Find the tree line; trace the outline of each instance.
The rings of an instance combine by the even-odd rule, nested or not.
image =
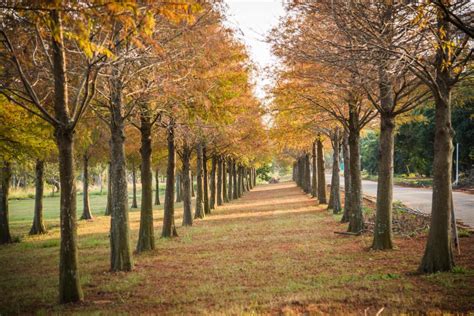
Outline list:
[[[253,69],[243,46],[234,39],[231,31],[222,25],[224,7],[218,2],[212,4],[201,1],[117,2],[85,1],[34,2],[28,1],[6,1],[1,4],[0,53],[0,121],[7,123],[0,126],[1,150],[0,243],[11,242],[8,224],[8,197],[13,165],[19,165],[35,161],[36,179],[35,218],[31,234],[44,233],[46,229],[42,220],[43,179],[45,162],[58,161],[60,197],[60,226],[59,301],[65,303],[83,300],[78,263],[76,197],[76,160],[81,161],[84,207],[81,219],[92,219],[88,196],[90,166],[97,164],[108,168],[108,195],[106,212],[110,217],[110,271],[131,271],[134,267],[129,235],[127,166],[132,172],[133,191],[136,197],[137,165],[140,169],[141,195],[139,238],[135,249],[137,253],[154,249],[153,208],[153,169],[157,180],[161,169],[165,169],[166,181],[162,238],[177,237],[175,218],[175,192],[183,202],[183,226],[191,226],[194,219],[202,218],[218,206],[237,198],[256,185],[256,167],[268,157],[267,134],[261,119],[263,111],[259,101],[253,95],[249,78]],[[191,170],[195,173],[197,184],[194,214],[191,203],[192,188]],[[158,194],[154,203],[160,203]]]
[[[317,160],[323,155],[314,154],[314,143],[326,139],[333,145],[334,159],[331,196],[338,196],[338,166],[340,147],[344,164],[344,188],[345,201],[343,222],[348,222],[348,232],[358,235],[363,229],[361,170],[361,130],[378,127],[377,170],[378,175],[375,229],[372,250],[393,249],[392,233],[393,171],[394,165],[395,131],[400,121],[414,115],[416,109],[430,101],[434,104],[433,127],[433,161],[432,165],[433,189],[431,224],[425,252],[418,271],[429,273],[452,270],[454,263],[452,248],[452,229],[454,215],[452,205],[452,155],[453,151],[452,96],[461,81],[472,79],[472,34],[470,27],[472,20],[472,5],[467,1],[454,1],[421,1],[408,3],[400,1],[324,1],[312,2],[290,1],[287,5],[287,14],[268,37],[274,52],[282,60],[282,65],[274,69],[277,78],[273,93],[272,109],[274,122],[271,134],[281,153],[296,160],[294,167],[294,178],[305,191],[314,190],[321,167]],[[332,197],[330,208],[338,212],[337,198]],[[318,194],[321,203],[326,200],[324,194]],[[422,152],[428,144],[420,144]]]

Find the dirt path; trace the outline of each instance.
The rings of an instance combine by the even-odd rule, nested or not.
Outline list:
[[[338,223],[334,217],[291,183],[258,186],[239,200],[218,209],[204,220],[196,221],[192,228],[179,228],[179,237],[172,240],[158,240],[156,251],[135,257],[136,267],[133,272],[113,274],[107,272],[108,261],[107,228],[101,220],[94,221],[87,229],[81,226],[80,233],[81,268],[85,276],[83,283],[87,301],[83,304],[60,307],[54,305],[55,297],[49,297],[41,303],[21,307],[20,310],[35,311],[39,308],[47,312],[93,312],[147,314],[256,314],[329,313],[343,314],[352,313],[373,315],[383,307],[389,312],[454,310],[459,311],[474,311],[473,237],[462,239],[463,255],[456,259],[459,264],[458,273],[443,273],[428,277],[414,275],[423,251],[425,239],[396,239],[397,250],[385,252],[372,252],[367,250],[371,241],[371,236],[353,237],[336,235],[332,232],[345,230],[345,225]],[[44,273],[55,279],[56,261],[44,263]],[[131,213],[133,245],[136,241],[138,213]],[[87,239],[92,233],[99,242],[94,248]],[[156,213],[157,234],[160,230],[160,214]],[[34,273],[23,266],[23,274]],[[39,262],[44,259],[40,256],[34,259]],[[12,286],[17,289],[28,284]],[[54,292],[54,288],[50,288],[46,293]]]

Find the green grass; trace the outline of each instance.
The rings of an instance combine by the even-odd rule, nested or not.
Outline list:
[[[33,221],[34,199],[30,198],[28,199],[9,199],[10,219],[10,223],[25,221]],[[55,219],[59,218],[59,208],[60,200],[59,195],[53,196],[55,197],[47,196],[43,197],[43,205],[44,219],[47,220]],[[107,193],[104,191],[101,195],[99,191],[91,192],[89,197],[93,215],[102,215],[105,211],[107,200]],[[79,218],[83,209],[82,194],[77,194],[77,212]],[[160,201],[164,203],[164,184],[160,188]],[[140,205],[141,197],[141,192],[137,190],[137,199],[138,205]],[[129,189],[129,205],[131,205],[132,197],[132,193]]]

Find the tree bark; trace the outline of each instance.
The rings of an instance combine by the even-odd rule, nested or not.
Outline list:
[[[196,195],[194,189],[194,175],[192,169],[191,172],[191,197],[196,197]]]
[[[195,197],[194,180],[194,175],[191,169],[191,191],[192,197]]]
[[[192,201],[191,185],[192,187],[191,176],[190,161],[192,153],[192,150],[186,143],[183,147],[181,158],[182,163],[183,189],[183,217],[182,226],[192,226],[193,222],[192,208],[192,204],[191,199]]]
[[[116,66],[112,68],[111,83],[110,111],[111,117],[110,127],[111,133],[111,151],[112,199],[112,207],[110,233],[111,253],[111,271],[131,271],[133,267],[130,244],[129,233],[128,194],[126,172],[126,161],[124,147],[125,138],[124,127],[124,119],[122,115],[123,107],[123,85],[121,81],[120,71]]]
[[[204,190],[203,189],[203,146],[201,142],[199,142],[196,147],[197,155],[197,164],[196,179],[197,183],[196,194],[196,199],[195,201],[196,205],[195,210],[195,214],[194,218],[204,218],[204,213],[203,194]]]
[[[381,124],[379,140],[378,175],[377,191],[376,216],[372,249],[376,250],[393,249],[392,234],[392,213],[393,191],[393,175],[394,153],[394,137],[395,121],[391,113],[381,112]]]
[[[88,168],[89,170],[88,163],[89,159],[86,153],[83,156],[83,212],[81,218],[81,220],[89,220],[93,218],[90,210],[89,191],[89,173]]]
[[[29,233],[31,235],[43,234],[47,232],[44,224],[43,217],[43,205],[44,183],[44,160],[37,159],[35,167],[35,197],[34,216],[33,223]]]
[[[304,157],[304,190],[307,194],[311,193],[311,183],[310,164],[310,159],[309,154],[305,154]]]
[[[325,204],[327,203],[326,196],[326,191],[325,172],[323,148],[323,146],[321,138],[319,137],[317,141],[317,160],[318,164],[317,168],[318,174],[318,199],[320,203]]]
[[[108,186],[107,193],[107,202],[106,206],[105,215],[111,215],[112,209],[112,177],[111,166],[111,162],[109,162],[108,165],[108,169],[107,188]]]
[[[55,36],[51,37],[52,43],[52,55],[54,87],[54,100],[53,98],[54,110],[56,119],[62,124],[55,124],[55,138],[58,148],[60,179],[60,189],[61,193],[60,202],[60,230],[61,234],[59,274],[59,299],[60,303],[65,303],[83,301],[83,293],[80,284],[80,277],[78,269],[77,238],[76,190],[75,185],[73,145],[73,129],[70,123],[71,121],[69,109],[67,87],[68,80],[66,74],[66,61],[61,14],[57,9],[50,12],[51,21],[55,29]]]
[[[360,154],[359,144],[360,142],[360,132],[358,128],[351,127],[349,135],[349,146],[350,154],[349,152],[350,164],[349,168],[351,177],[350,202],[348,211],[349,213],[349,225],[348,232],[359,233],[364,229],[364,223],[362,209],[362,190]],[[356,124],[354,116],[357,114],[351,112],[351,123]]]
[[[297,158],[296,165],[296,182],[297,186],[301,188],[302,186],[302,181],[301,183],[302,177],[301,159],[301,156]]]
[[[237,177],[237,165],[235,160],[233,160],[232,165],[232,174],[233,190],[232,195],[233,199],[238,199],[239,197],[239,193],[238,189],[239,185]]]
[[[165,197],[164,208],[164,212],[162,232],[162,237],[165,238],[174,237],[178,236],[175,225],[174,212],[174,202],[175,174],[175,150],[174,127],[172,122],[167,129],[168,164],[167,166],[166,179]]]
[[[250,191],[252,189],[253,185],[251,183],[251,173],[249,168],[245,168],[244,171],[246,183],[246,191]]]
[[[181,175],[179,171],[177,171],[175,177],[176,195],[176,203],[182,202],[181,191]]]
[[[229,159],[228,164],[228,189],[227,187],[228,191],[227,197],[228,195],[228,201],[230,201],[234,199],[234,194],[233,173],[233,163],[232,159]]]
[[[328,209],[332,209],[334,214],[338,214],[341,210],[340,192],[339,169],[339,163],[340,137],[338,128],[336,128],[334,132],[333,136],[331,140],[333,149],[333,162],[332,171],[331,188]]]
[[[220,156],[217,160],[217,183],[216,194],[217,206],[222,206],[223,204],[223,184],[225,180],[223,173],[223,160]]]
[[[1,184],[0,195],[0,244],[6,244],[12,242],[9,226],[9,211],[8,198],[9,194],[10,182],[12,175],[11,166],[10,162],[4,162],[0,172],[1,172],[1,179],[0,186]]]
[[[423,258],[418,271],[425,273],[434,273],[440,271],[450,271],[454,266],[454,261],[452,249],[451,219],[452,213],[452,158],[453,148],[452,139],[454,134],[451,121],[451,97],[452,79],[449,72],[444,65],[444,58],[443,48],[438,48],[435,64],[437,71],[436,80],[439,91],[433,91],[435,102],[435,131],[434,150],[433,173],[433,187],[431,221],[430,228],[426,246]],[[450,39],[449,26],[443,14],[438,14],[438,29],[444,29]]]
[[[59,155],[60,181],[61,182],[60,189],[61,193],[60,202],[60,206],[61,212],[60,216],[61,236],[60,259],[60,302],[64,303],[69,302],[75,302],[83,299],[83,294],[80,285],[80,281],[78,273],[77,237],[76,196],[73,153],[73,132],[58,128],[56,135],[56,141],[58,145]]]
[[[205,214],[209,214],[211,213],[209,199],[209,187],[207,161],[208,159],[206,150],[206,146],[203,144],[202,148],[203,154],[203,200],[204,212]]]
[[[318,180],[317,171],[317,143],[315,140],[312,145],[312,184],[311,189],[312,187],[311,193],[312,197],[317,198],[318,188],[318,183],[317,178]]]
[[[213,156],[211,162],[210,184],[210,189],[209,206],[211,210],[215,209],[216,201],[216,192],[217,194],[216,181],[217,183],[216,174],[217,166],[219,162],[216,156]]]
[[[237,187],[237,198],[239,198],[241,197],[243,192],[242,187],[243,189],[242,180],[242,167],[239,165],[237,165],[236,168],[236,175],[237,183],[236,181]]]
[[[341,220],[342,223],[346,223],[349,222],[350,214],[349,216],[350,204],[351,199],[350,198],[351,186],[350,179],[351,181],[350,172],[350,166],[349,147],[348,132],[344,130],[343,141],[343,151],[344,173],[344,211]]]
[[[160,196],[159,175],[159,169],[158,166],[155,170],[155,205],[159,205],[161,204],[160,200]]]
[[[138,208],[137,202],[137,198],[136,181],[136,168],[135,163],[136,162],[132,161],[132,189],[133,193],[132,202],[131,208]]]
[[[252,168],[247,168],[247,179],[248,189],[251,190],[252,190],[254,186],[253,185],[253,177],[252,179],[253,175]]]
[[[223,203],[227,203],[229,202],[229,198],[227,186],[227,172],[228,166],[226,166],[226,162],[224,156],[222,159],[222,187]]]
[[[138,253],[155,249],[155,241],[153,223],[153,177],[151,169],[152,147],[152,140],[151,136],[152,126],[151,120],[149,114],[149,109],[148,104],[142,104],[140,110],[140,123],[141,145],[140,151],[141,157],[141,186],[142,184],[141,197],[140,222],[138,240],[136,250]]]
[[[256,186],[257,182],[257,172],[255,168],[253,170],[253,175],[254,187]]]

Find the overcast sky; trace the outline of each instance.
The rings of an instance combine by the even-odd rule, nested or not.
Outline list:
[[[284,15],[284,8],[281,0],[225,0],[228,6],[227,25],[237,30],[236,34],[240,40],[244,42],[248,49],[251,59],[262,69],[276,62],[276,58],[271,53],[270,46],[263,40],[270,29],[278,23],[279,18]],[[257,86],[256,91],[257,96],[264,97],[263,88],[268,83],[263,74],[256,79]]]

